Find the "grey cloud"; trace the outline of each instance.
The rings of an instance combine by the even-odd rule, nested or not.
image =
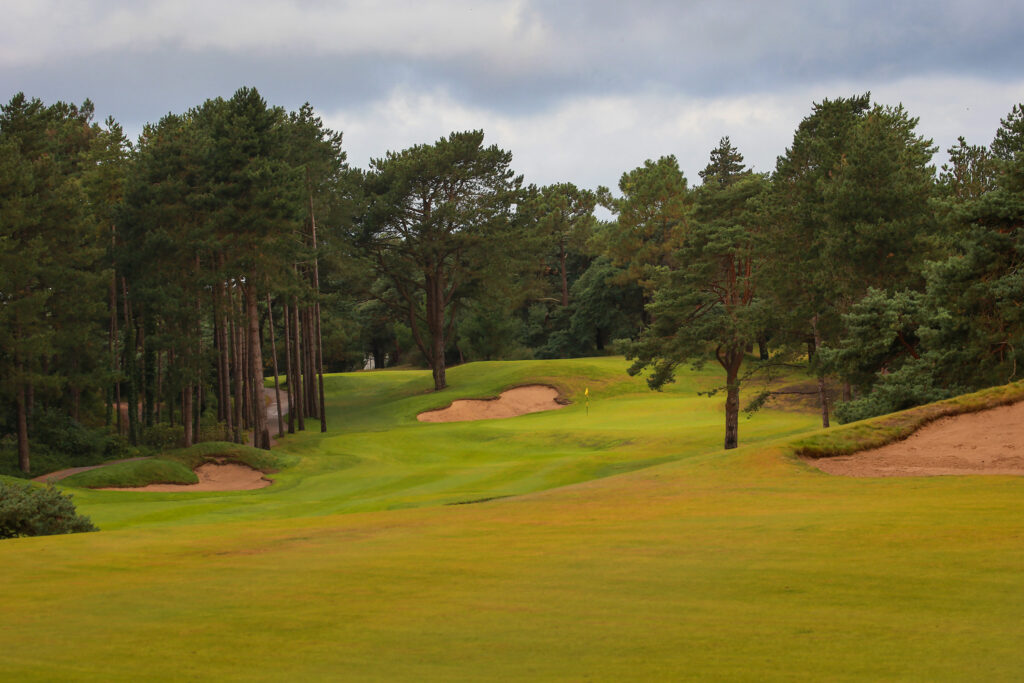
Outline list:
[[[502,118],[508,126],[541,126],[560,110],[586,97],[668,101],[681,107],[693,102],[705,119],[716,115],[700,103],[741,98],[746,108],[759,99],[799,98],[799,107],[789,107],[772,150],[761,153],[758,167],[766,171],[799,120],[799,113],[809,111],[812,97],[848,95],[868,88],[879,94],[889,85],[916,78],[950,82],[958,77],[993,83],[1018,83],[1024,58],[1024,4],[1008,0],[909,2],[840,2],[644,1],[573,0],[520,2],[522,26],[489,32],[504,41],[494,47],[452,32],[473,29],[463,12],[446,30],[438,20],[415,47],[402,43],[417,26],[405,25],[395,36],[374,26],[373,39],[351,44],[329,40],[335,24],[321,29],[319,42],[308,44],[297,34],[294,12],[274,40],[262,43],[246,35],[245,15],[232,22],[220,3],[210,3],[193,23],[210,20],[201,42],[189,43],[177,3],[164,0],[159,11],[176,13],[169,25],[149,36],[142,25],[111,33],[110,17],[147,17],[147,12],[130,14],[137,7],[152,8],[135,0],[109,0],[104,3],[76,3],[72,41],[82,40],[65,51],[0,61],[0,100],[20,90],[48,101],[93,99],[101,116],[111,113],[132,131],[170,111],[180,112],[214,96],[228,96],[241,85],[255,85],[271,103],[293,109],[308,100],[321,112],[345,112],[350,120],[371,116],[392,93],[441,93],[443,99]],[[37,31],[53,44],[46,12],[24,2],[18,16],[29,17],[15,28],[0,26],[0,38]],[[310,13],[298,26],[315,24],[319,11],[350,8],[353,4],[306,0],[290,6]],[[90,25],[106,16],[105,33],[129,47],[97,47],[88,41]],[[735,122],[702,132],[699,160],[719,137],[743,128]],[[673,116],[674,112],[659,108],[648,122],[640,112],[628,120],[645,129]],[[664,136],[690,134],[694,124],[659,129]],[[649,140],[650,155],[673,151],[657,152],[661,138]],[[969,94],[950,92],[937,99],[971,98]],[[254,0],[266,22],[268,3]],[[579,113],[573,127],[591,124]],[[926,124],[928,112],[910,108]],[[998,118],[982,134],[990,139]],[[231,28],[231,35],[219,35],[222,25]],[[583,152],[595,143],[580,140]],[[1003,114],[1013,102],[999,103]],[[230,2],[237,12],[242,0]]]
[[[395,86],[447,90],[468,103],[513,112],[541,111],[567,98],[609,93],[629,94],[659,89],[701,98],[746,92],[773,92],[837,79],[886,80],[918,74],[973,74],[992,79],[1018,75],[1024,52],[1019,27],[1024,24],[1024,5],[997,0],[967,4],[962,2],[744,2],[740,1],[690,2],[568,0],[557,3],[532,2],[522,14],[543,29],[545,43],[532,58],[513,55],[503,62],[494,55],[445,53],[445,44],[467,44],[442,34],[431,36],[438,48],[430,54],[410,54],[399,44],[382,43],[353,54],[296,43],[294,47],[181,49],[164,37],[160,44],[112,54],[85,54],[63,62],[0,70],[0,82],[7,90],[92,87],[88,94],[101,101],[103,92],[125,99],[126,117],[145,111],[146,99],[166,102],[164,108],[194,104],[198,95],[225,94],[245,83],[282,96],[285,104],[310,99],[325,107],[338,107],[357,100],[378,98]],[[307,4],[313,23],[321,3]],[[107,18],[119,8],[113,2],[101,11]]]

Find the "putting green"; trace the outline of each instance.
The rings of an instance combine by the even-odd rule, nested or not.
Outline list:
[[[6,627],[0,669],[13,680],[343,679],[428,680],[646,679],[1014,680],[1024,671],[1024,589],[1024,480],[1010,477],[954,477],[915,479],[849,479],[825,475],[797,461],[787,440],[814,427],[811,414],[766,412],[740,424],[741,449],[723,453],[721,401],[693,396],[694,389],[714,382],[715,374],[686,374],[670,392],[655,395],[622,374],[622,359],[470,365],[452,370],[450,392],[434,396],[424,373],[382,372],[334,377],[329,381],[332,434],[288,437],[283,449],[303,457],[266,490],[228,494],[159,494],[74,491],[80,506],[105,532],[0,542],[0,607]],[[414,415],[457,398],[487,396],[526,381],[553,384],[577,402],[560,411],[485,423],[419,424]],[[513,496],[467,506],[441,504],[496,496]],[[585,386],[592,394],[589,417],[580,401]]]

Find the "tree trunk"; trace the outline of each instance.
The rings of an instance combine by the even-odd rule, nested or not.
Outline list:
[[[259,448],[270,450],[270,437],[266,421],[266,411],[262,400],[263,390],[263,377],[262,356],[260,346],[260,336],[256,286],[251,277],[247,285],[247,300],[249,319],[251,381],[253,386],[253,407],[254,445]],[[255,401],[257,394],[261,400]]]
[[[295,417],[296,407],[295,389],[292,359],[292,351],[289,308],[286,302],[283,306],[285,342],[286,346],[286,376],[288,383],[288,433],[295,434]]]
[[[221,347],[218,362],[221,367],[221,374],[223,378],[223,384],[220,390],[220,399],[223,403],[223,417],[225,424],[225,440],[232,440],[233,424],[233,409],[231,399],[231,354],[232,344],[228,338],[230,325],[228,319],[228,300],[226,283],[220,283],[221,292],[219,312],[217,314],[219,318],[220,345]]]
[[[129,442],[134,446],[138,446],[138,383],[136,357],[137,353],[137,338],[138,330],[134,323],[128,296],[127,279],[122,275],[122,288],[124,315],[124,322],[126,338],[124,348],[124,368],[127,386],[126,406]]]
[[[563,308],[569,306],[569,293],[567,281],[567,274],[566,267],[567,253],[563,244],[560,249],[560,263],[561,285],[562,289],[561,304]]]
[[[167,409],[169,420],[169,426],[173,428],[175,425],[175,397],[171,387],[169,387],[167,395],[164,397],[168,404]],[[175,360],[173,350],[168,350],[168,367],[173,367]]]
[[[447,387],[446,382],[444,324],[444,317],[443,284],[439,275],[435,273],[427,277],[427,295],[426,308],[428,329],[431,337],[430,356],[435,391],[439,391]]]
[[[242,378],[241,393],[237,400],[241,401],[242,409],[242,425],[244,430],[251,430],[253,423],[251,393],[251,381],[252,373],[250,359],[250,339],[247,320],[247,307],[243,314],[242,321],[238,330],[241,359],[239,367]]]
[[[202,441],[201,432],[201,418],[203,406],[204,395],[202,381],[196,383],[195,388],[195,395],[193,412],[194,416],[193,438],[196,443]]]
[[[233,355],[233,373],[234,397],[232,408],[234,416],[234,443],[242,443],[242,437],[241,433],[243,428],[242,410],[243,384],[243,367],[242,362],[240,332],[236,323],[232,319],[231,324],[231,339]]]
[[[192,446],[194,442],[193,435],[192,405],[192,389],[191,385],[186,385],[182,392],[182,422],[184,429],[184,447],[188,448]]]
[[[325,399],[324,384],[324,372],[322,344],[320,306],[318,301],[314,305],[314,322],[316,342],[316,363],[318,394],[318,400],[320,424],[320,429],[322,433],[327,432]]]
[[[142,336],[143,354],[143,425],[148,428],[154,426],[155,406],[157,399],[156,392],[156,352],[148,338],[154,331],[154,323],[151,315],[146,317]]]
[[[727,370],[726,420],[724,449],[735,449],[738,445],[739,386],[738,376],[743,354],[739,352],[730,352],[726,354]]]
[[[203,354],[202,313],[201,298],[200,294],[196,294],[194,302],[195,314],[194,322],[196,337],[196,355],[193,370],[194,374],[192,378],[195,382],[194,417],[189,418],[194,420],[193,431],[194,442],[199,442],[201,438],[201,417],[203,405],[203,379],[202,364]],[[200,258],[197,252],[195,259],[195,278],[199,281],[200,267]]]
[[[319,415],[321,432],[327,432],[323,377],[323,361],[320,306],[319,301],[319,275],[317,249],[317,235],[312,193],[310,190],[309,198],[312,244],[314,252],[313,265],[314,317],[313,324],[316,343],[315,359],[317,378]],[[307,188],[309,188],[309,170],[307,166]]]
[[[304,330],[304,334],[308,340],[307,347],[307,366],[308,370],[306,378],[306,384],[309,395],[308,405],[310,410],[309,417],[313,418],[317,418],[319,414],[319,406],[316,373],[316,369],[315,356],[316,358],[314,327],[313,322],[313,310],[311,306],[304,312],[304,320],[306,324]]]
[[[822,428],[830,428],[829,411],[829,402],[825,380],[823,373],[819,372],[817,377],[819,398],[821,408],[822,420]],[[818,316],[816,313],[811,321],[814,338],[814,350],[815,356],[820,349],[822,344],[820,332],[818,326]]]
[[[306,411],[305,396],[303,389],[302,375],[301,352],[302,341],[299,336],[299,311],[296,297],[293,297],[291,311],[292,341],[293,365],[294,377],[290,375],[288,379],[289,385],[289,392],[295,396],[295,412],[299,431],[304,431],[304,420]]]
[[[117,281],[116,269],[112,269],[109,290],[109,307],[110,319],[108,343],[108,352],[110,356],[113,385],[111,392],[113,396],[113,406],[108,404],[107,424],[111,424],[112,414],[115,420],[118,434],[122,434],[122,423],[120,413],[120,380],[119,375],[120,367],[118,362],[117,345],[118,328]],[[116,228],[111,225],[111,242],[112,250],[116,248]]]
[[[224,381],[222,361],[222,347],[220,325],[220,316],[215,296],[213,309],[214,313],[213,320],[213,348],[216,353],[216,394],[218,403],[217,408],[217,422],[222,424],[225,420],[223,396]]]
[[[306,307],[302,313],[302,334],[305,341],[303,362],[304,370],[304,384],[307,393],[306,404],[308,410],[307,417],[313,418],[317,416],[319,412],[317,403],[317,391],[314,364],[315,352],[312,319],[312,307]]]
[[[156,356],[156,368],[157,372],[156,377],[156,394],[157,398],[156,409],[156,416],[155,418],[158,425],[161,421],[161,415],[163,400],[163,375],[162,352],[158,352]]]
[[[20,379],[17,386],[17,442],[19,469],[26,474],[30,474],[30,455],[28,434],[27,405],[26,395],[24,381]],[[19,368],[19,374],[24,374],[23,366]]]
[[[70,390],[72,396],[71,405],[72,403],[71,412],[71,416],[74,421],[79,422],[80,416],[81,390],[76,386],[72,386]],[[76,358],[75,364],[77,367],[78,363]]]
[[[274,376],[274,385],[279,438],[284,437],[284,425],[282,411],[281,397],[279,383],[279,373],[276,343],[272,310],[272,302],[269,293],[267,297],[269,330],[272,349],[273,368]]]

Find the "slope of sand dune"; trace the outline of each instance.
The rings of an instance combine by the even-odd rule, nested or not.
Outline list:
[[[152,484],[147,486],[130,488],[126,487],[101,489],[105,490],[134,491],[167,492],[198,491],[229,491],[258,489],[269,486],[272,482],[264,477],[262,472],[241,464],[233,463],[205,463],[194,470],[199,480],[197,484]]]
[[[559,392],[552,387],[544,385],[529,385],[514,388],[503,392],[497,399],[475,399],[455,400],[448,408],[421,413],[416,418],[422,422],[453,422],[503,418],[513,417],[531,413],[560,409],[566,404],[559,399]]]
[[[1024,401],[983,411],[943,418],[923,427],[906,439],[879,448],[849,455],[809,460],[813,465],[831,474],[860,477],[955,475],[975,474],[1024,475]]]

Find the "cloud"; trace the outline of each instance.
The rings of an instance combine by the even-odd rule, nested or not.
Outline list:
[[[761,3],[738,0],[561,0],[557,3],[538,0],[290,0],[6,0],[0,31],[0,89],[9,96],[20,90],[48,101],[94,99],[101,118],[111,113],[134,133],[169,111],[180,112],[245,85],[256,86],[270,103],[294,109],[307,100],[343,133],[353,163],[364,167],[372,156],[430,141],[457,129],[484,128],[489,140],[513,151],[516,165],[531,182],[615,186],[621,173],[662,155],[675,154],[692,183],[721,135],[729,135],[756,170],[770,171],[814,101],[871,91],[878,102],[903,104],[922,121],[919,130],[944,150],[963,134],[974,144],[989,143],[1001,117],[1024,96],[1019,65],[1024,63],[1024,4],[1005,0],[875,0],[824,2],[795,0]]]
[[[375,54],[385,58],[430,59],[485,58],[491,68],[500,68],[504,64],[532,64],[550,39],[525,2],[481,2],[477,0],[444,0],[440,2],[351,0],[344,2],[276,2],[272,0],[159,0],[148,2],[89,2],[69,3],[52,0],[15,1],[7,18],[0,64],[9,67],[59,61],[106,52],[125,52],[139,55],[172,47],[183,51],[236,54],[255,53],[301,53],[311,57]]]
[[[642,164],[646,159],[675,154],[691,183],[700,182],[697,174],[722,136],[728,135],[756,171],[773,171],[776,157],[784,153],[800,120],[810,113],[813,102],[871,91],[875,102],[893,105],[903,103],[911,115],[921,118],[917,132],[932,139],[942,151],[952,145],[958,135],[966,135],[974,144],[987,144],[1014,103],[1024,101],[1024,78],[1008,84],[955,77],[922,77],[892,81],[879,85],[863,81],[841,81],[825,86],[810,86],[773,94],[741,94],[701,98],[655,90],[635,95],[591,95],[569,98],[545,110],[526,114],[511,114],[467,104],[443,90],[420,91],[397,87],[385,98],[366,106],[324,110],[324,120],[343,133],[352,164],[365,167],[370,159],[420,143],[430,143],[454,130],[484,129],[489,142],[514,152],[514,167],[526,172],[526,181],[541,184],[570,181],[586,187],[616,186],[621,174]],[[945,157],[941,150],[935,162],[940,164]]]
[[[1018,27],[1024,23],[1024,5],[1003,0],[857,1],[821,3],[795,0],[761,3],[738,0],[657,1],[563,0],[555,4],[538,0],[347,0],[296,0],[290,3],[271,0],[80,0],[15,0],[5,3],[5,21],[0,30],[0,83],[15,70],[50,71],[116,58],[147,65],[171,53],[214,72],[247,59],[259,63],[287,63],[333,82],[362,80],[364,71],[390,74],[392,79],[447,88],[468,102],[483,106],[539,110],[569,96],[642,93],[654,87],[705,97],[810,85],[840,78],[888,80],[914,74],[966,74],[984,71],[990,77],[1015,76],[1024,56]],[[140,80],[127,87],[153,87]]]

